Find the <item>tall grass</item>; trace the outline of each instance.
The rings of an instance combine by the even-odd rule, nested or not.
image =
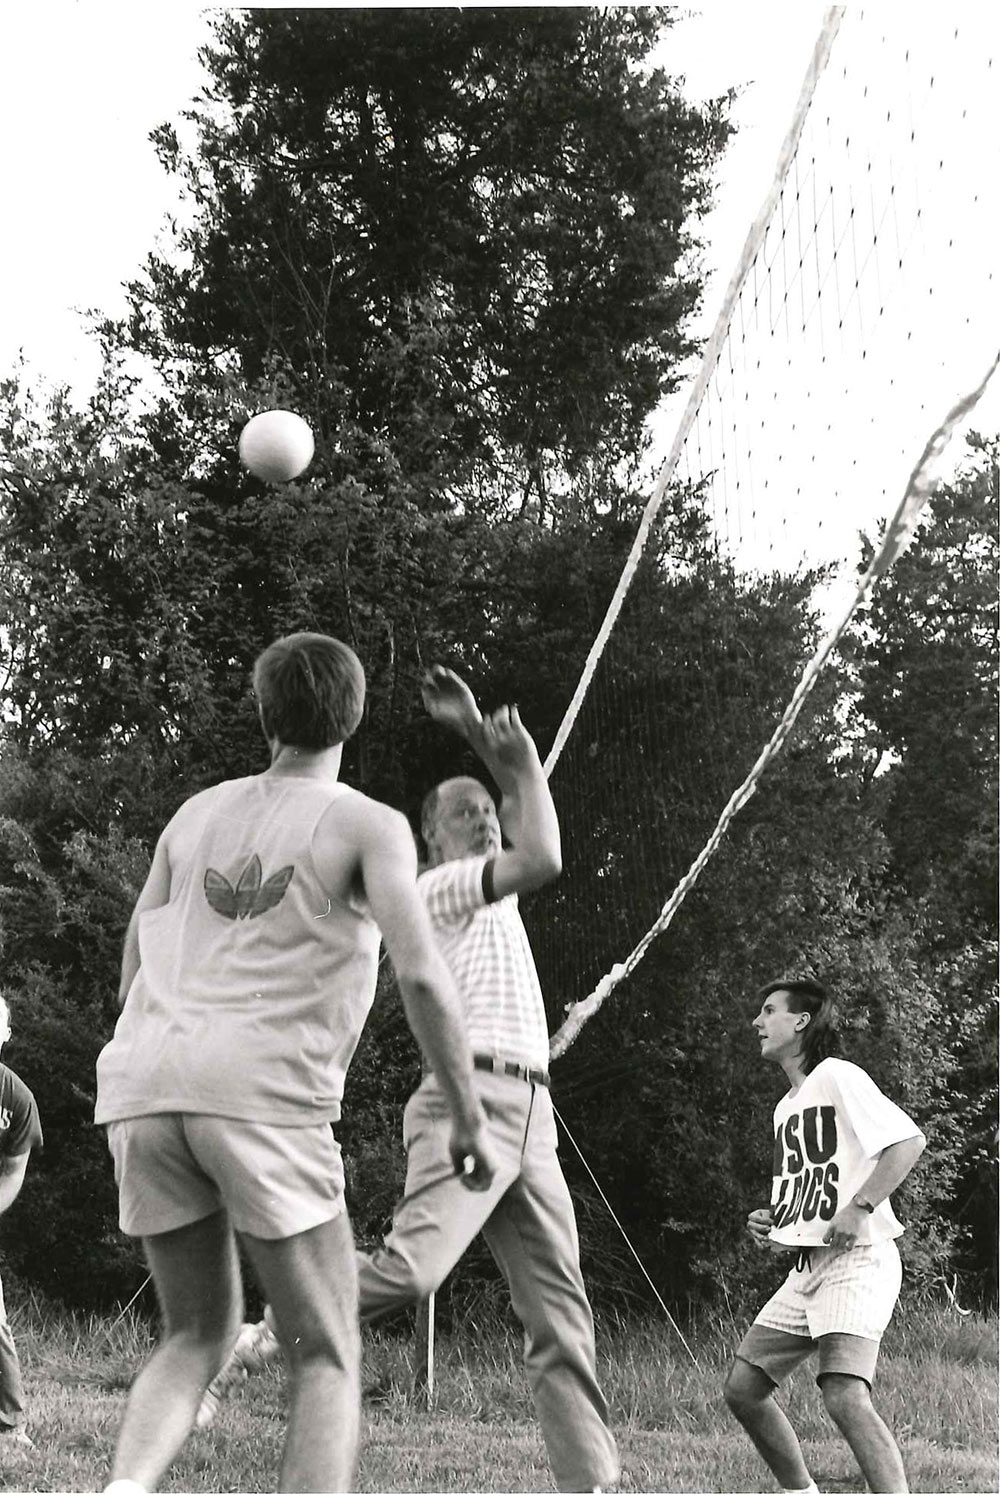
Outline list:
[[[362,1490],[539,1490],[553,1487],[522,1370],[519,1332],[508,1314],[480,1307],[437,1339],[435,1400],[431,1411],[421,1410],[412,1393],[411,1337],[397,1328],[365,1335],[366,1432],[360,1472]],[[769,1489],[774,1483],[720,1402],[721,1383],[747,1318],[737,1309],[721,1318],[705,1315],[682,1328],[698,1362],[693,1364],[670,1325],[662,1320],[603,1320],[597,1325],[601,1376],[621,1448],[626,1489],[671,1491]],[[29,1428],[38,1452],[10,1453],[0,1470],[0,1489],[79,1490],[102,1487],[128,1384],[156,1339],[146,1316],[132,1309],[118,1320],[68,1313],[8,1283],[9,1309],[23,1364],[29,1401]],[[914,1494],[966,1490],[984,1494],[997,1488],[997,1320],[958,1314],[951,1306],[911,1303],[900,1310],[885,1339],[875,1402],[901,1442]],[[275,1487],[284,1423],[284,1376],[278,1365],[249,1380],[225,1405],[212,1432],[192,1437],[164,1488],[256,1490]],[[864,1488],[847,1451],[827,1418],[810,1372],[802,1371],[782,1395],[821,1487]]]

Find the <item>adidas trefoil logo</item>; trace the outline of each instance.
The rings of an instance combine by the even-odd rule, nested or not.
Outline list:
[[[204,888],[207,901],[213,910],[230,920],[256,918],[280,903],[294,873],[294,865],[283,867],[262,883],[262,869],[259,857],[255,854],[240,875],[235,890],[224,875],[211,868],[207,868],[204,879]]]

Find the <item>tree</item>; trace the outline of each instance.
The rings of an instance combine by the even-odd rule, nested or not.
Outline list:
[[[160,149],[188,176],[198,216],[170,260],[151,258],[126,325],[105,324],[106,378],[82,413],[59,394],[44,405],[12,378],[0,390],[4,703],[0,780],[0,940],[21,1043],[14,1056],[37,1092],[47,1127],[46,1157],[5,1242],[9,1255],[48,1287],[91,1301],[135,1282],[115,1233],[104,1143],[89,1123],[94,1058],[113,1022],[120,939],[156,833],[186,793],[264,760],[247,680],[254,654],[280,632],[319,626],[354,642],[369,672],[369,713],[345,763],[352,782],[407,806],[447,767],[440,739],[419,719],[417,681],[423,663],[445,657],[487,689],[534,653],[547,717],[570,687],[585,640],[627,548],[636,499],[613,469],[630,463],[643,418],[688,346],[682,320],[698,293],[687,220],[707,203],[711,165],[726,135],[722,106],[699,111],[641,64],[667,17],[640,6],[615,12],[247,12],[220,19],[212,96],[196,107],[198,153],[186,160],[165,126]],[[318,455],[304,482],[268,490],[238,469],[235,437],[249,410],[294,401],[317,427]],[[411,1083],[414,1057],[387,1016],[358,1070],[358,1139],[372,1156],[378,1112]],[[556,565],[577,577],[568,596],[552,585]],[[366,1194],[361,1207],[375,1224],[380,1202]]]
[[[864,745],[871,802],[890,850],[889,873],[898,891],[896,900],[919,931],[918,961],[945,997],[945,1024],[955,1033],[960,1056],[950,1108],[962,1119],[963,1159],[952,1207],[966,1234],[961,1263],[978,1274],[988,1298],[996,1300],[996,1125],[997,777],[998,662],[996,577],[1000,555],[1000,442],[973,434],[956,477],[936,490],[917,538],[883,582],[848,646],[858,685],[852,727]]]
[[[684,327],[699,292],[690,228],[708,205],[711,167],[728,134],[722,102],[698,109],[645,60],[671,18],[667,8],[631,6],[603,9],[233,12],[217,22],[218,45],[202,54],[212,80],[207,95],[186,116],[198,143],[188,152],[170,125],[156,135],[162,161],[186,183],[196,214],[168,259],[153,255],[131,289],[132,317],[108,335],[174,366],[236,366],[251,383],[282,371],[300,408],[314,420],[334,467],[359,472],[382,497],[389,477],[413,489],[422,508],[473,507],[494,515],[580,504],[589,473],[603,490],[619,462],[631,467],[643,444],[643,424],[692,348]]]
[[[107,375],[88,409],[33,404],[15,379],[0,386],[0,652],[7,676],[0,761],[0,942],[19,1044],[12,1055],[39,1097],[49,1145],[4,1248],[33,1278],[86,1302],[133,1289],[140,1266],[114,1233],[111,1174],[89,1117],[94,1056],[112,1027],[121,934],[157,832],[187,793],[265,761],[247,678],[256,652],[284,631],[320,627],[354,643],[369,675],[367,718],[345,758],[350,782],[410,809],[432,782],[465,766],[461,748],[421,717],[417,684],[424,663],[454,663],[488,703],[515,696],[544,749],[553,735],[636,529],[642,423],[688,347],[684,318],[698,292],[690,235],[726,132],[723,105],[694,110],[644,59],[670,17],[653,6],[528,11],[242,11],[218,20],[209,93],[192,108],[193,148],[164,126],[159,149],[190,186],[195,220],[132,286],[128,321],[104,326]],[[791,745],[671,930],[556,1075],[568,1114],[675,1296],[704,1291],[710,1262],[735,1269],[741,1215],[767,1161],[768,1087],[743,1039],[748,991],[792,960],[807,960],[844,991],[848,1023],[936,1132],[930,1167],[913,1189],[914,1253],[948,1249],[958,1127],[975,1106],[970,1034],[955,1006],[958,986],[981,981],[984,942],[963,941],[954,898],[973,893],[980,780],[954,801],[968,833],[935,841],[924,883],[912,880],[888,810],[896,784],[929,798],[929,742],[923,785],[873,768],[896,726],[861,716],[846,750],[842,725],[861,677],[828,670]],[[550,1018],[579,990],[558,984],[578,953],[599,973],[624,951],[617,926],[640,934],[764,741],[814,631],[807,577],[742,582],[713,555],[699,493],[677,489],[614,637],[611,685],[589,703],[555,787],[580,896],[561,883],[534,916],[549,932]],[[415,1077],[417,1059],[385,980],[377,1014],[359,1051],[348,1094],[351,1205],[364,1235],[378,1234],[391,1199],[398,1110]],[[235,439],[246,414],[263,403],[297,405],[316,427],[318,456],[303,481],[268,490],[238,468]],[[588,1264],[614,1259],[606,1228],[589,1212]],[[956,1107],[944,1087],[954,1073],[969,1074]],[[954,672],[968,665],[952,631]]]
[[[975,435],[969,439],[969,458],[952,482],[940,486],[932,498],[917,540],[908,548],[873,597],[861,626],[855,630],[852,654],[858,677],[857,715],[867,722],[866,749],[870,772],[888,760],[892,764],[882,780],[882,822],[892,850],[892,871],[909,893],[934,896],[941,940],[964,946],[970,924],[990,936],[996,933],[997,838],[996,834],[998,663],[996,579],[1000,554],[999,508],[1000,446]]]

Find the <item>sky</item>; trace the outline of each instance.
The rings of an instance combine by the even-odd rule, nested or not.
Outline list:
[[[174,5],[110,4],[97,0],[36,0],[35,5],[6,6],[0,25],[0,130],[9,147],[4,160],[8,230],[0,243],[0,374],[8,371],[22,351],[33,377],[69,384],[82,398],[93,386],[99,359],[82,314],[90,307],[111,315],[125,310],[121,284],[137,270],[176,204],[175,188],[157,162],[148,133],[162,121],[175,120],[203,81],[196,49],[210,38],[206,11],[184,1]],[[704,99],[734,87],[739,91],[732,115],[738,129],[721,168],[714,211],[702,227],[708,282],[699,333],[708,334],[746,232],[773,177],[774,166],[825,9],[811,0],[765,4],[711,4],[702,9],[677,7],[678,20],[668,34],[661,61],[671,73],[685,76],[688,95]],[[666,452],[684,400],[678,395],[653,422],[658,450]],[[978,422],[982,428],[1000,427],[999,378]],[[954,0],[945,13],[957,17],[985,13],[981,0]],[[919,4],[906,8],[907,23],[919,38],[931,13]],[[968,79],[956,75],[937,88],[958,97]],[[895,467],[875,484],[885,491],[898,480]],[[854,46],[846,32],[836,46]],[[982,253],[993,253],[990,234]],[[978,348],[967,366],[981,362]]]
[[[165,218],[176,206],[175,188],[159,164],[147,136],[158,123],[177,118],[203,80],[196,49],[209,39],[208,11],[192,4],[120,5],[94,0],[38,0],[38,4],[6,7],[0,26],[0,124],[3,140],[18,142],[3,161],[9,221],[22,225],[0,242],[0,370],[7,370],[22,350],[37,374],[88,391],[99,364],[80,313],[93,306],[112,314],[125,308],[120,288],[153,246]],[[726,25],[684,9],[669,38],[668,70],[685,74],[692,94],[706,98],[736,84],[746,90],[738,109],[741,136],[732,149],[732,169],[714,235],[730,243],[766,186],[823,7],[801,0],[767,7],[771,25],[762,29],[752,7],[726,7]]]

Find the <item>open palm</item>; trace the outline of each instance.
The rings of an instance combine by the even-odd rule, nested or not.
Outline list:
[[[428,712],[434,720],[464,736],[468,736],[482,725],[482,717],[471,690],[454,672],[440,665],[435,665],[425,674],[422,686],[422,700]]]

